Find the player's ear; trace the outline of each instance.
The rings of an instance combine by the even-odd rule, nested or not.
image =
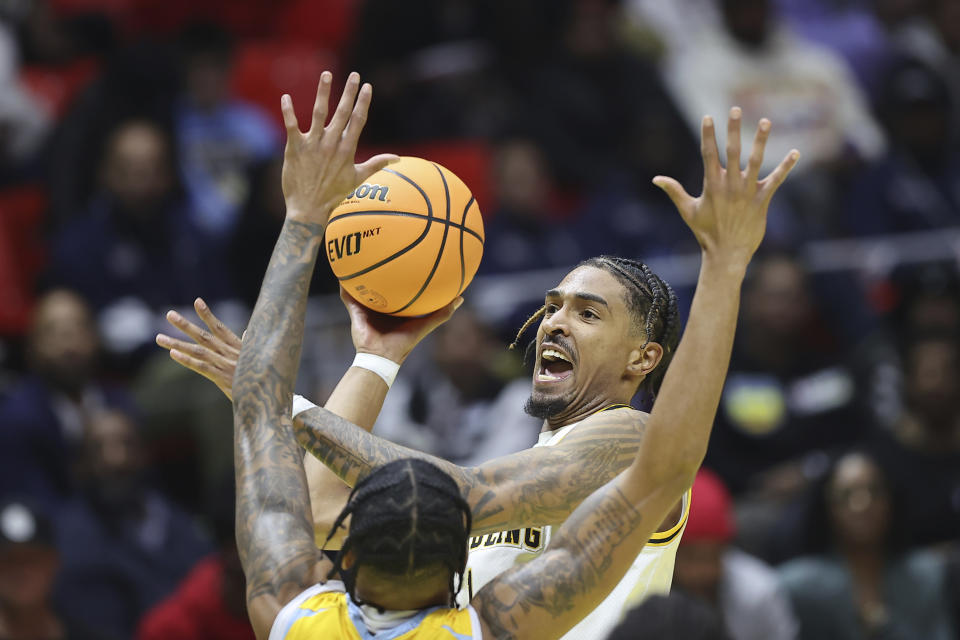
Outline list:
[[[356,558],[354,551],[351,549],[345,552],[341,560],[341,568],[345,570],[349,570],[354,566]]]
[[[645,346],[639,347],[630,352],[627,368],[627,373],[634,376],[644,376],[650,373],[659,363],[663,355],[663,348],[659,343],[653,342],[648,342]]]

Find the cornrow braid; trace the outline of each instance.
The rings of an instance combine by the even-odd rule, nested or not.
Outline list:
[[[366,566],[398,578],[412,578],[421,572],[443,567],[449,571],[449,590],[451,607],[460,588],[467,559],[468,536],[472,525],[471,511],[454,481],[440,469],[426,461],[411,458],[392,462],[378,468],[355,485],[346,505],[336,519],[324,544],[326,545],[348,516],[352,516],[349,534],[328,577],[332,578],[341,568],[341,559],[352,550],[356,559],[353,569],[341,572],[349,594],[356,602],[355,585],[356,568]]]
[[[546,306],[544,304],[532,315],[527,319],[519,330],[513,342],[508,346],[511,351],[517,347],[524,333],[528,330],[530,326],[543,317],[546,311]]]
[[[619,279],[630,293],[626,299],[638,323],[643,322],[645,346],[651,341],[659,343],[663,349],[663,355],[659,364],[646,378],[640,387],[655,398],[679,341],[679,314],[677,296],[671,287],[651,270],[647,265],[639,261],[621,257],[604,255],[584,261],[579,266],[592,266],[606,270]]]
[[[641,384],[640,388],[655,397],[678,344],[680,331],[678,301],[674,290],[645,264],[636,260],[614,256],[602,255],[582,261],[577,267],[590,266],[604,270],[616,277],[626,289],[626,301],[639,327],[644,333],[644,348],[650,342],[657,342],[663,349],[663,355],[658,365]],[[528,319],[521,328],[510,348],[515,348],[531,325],[542,317],[546,309],[545,305]],[[528,347],[527,352],[536,342],[532,341]]]

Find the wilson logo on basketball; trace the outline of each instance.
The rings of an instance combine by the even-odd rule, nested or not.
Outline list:
[[[385,202],[389,188],[389,186],[384,185],[370,184],[364,183],[359,186],[347,195],[345,199],[356,198],[368,198],[372,200],[378,199]]]
[[[345,256],[351,256],[359,253],[361,246],[361,239],[376,236],[380,234],[381,227],[375,227],[337,237],[328,241],[328,253],[329,261],[332,262]]]

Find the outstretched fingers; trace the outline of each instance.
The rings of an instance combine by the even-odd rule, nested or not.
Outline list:
[[[368,83],[364,83],[360,89],[342,139],[341,144],[345,149],[355,149],[364,125],[365,125],[372,96],[372,86]]]
[[[329,124],[324,131],[324,136],[330,138],[330,144],[338,144],[343,136],[344,130],[348,122],[356,100],[359,88],[359,74],[355,72],[351,72],[348,78],[339,102],[332,118]]]
[[[198,362],[202,362],[214,369],[224,369],[232,366],[233,360],[227,358],[214,350],[207,347],[168,336],[164,334],[158,334],[156,338],[156,343],[163,348],[171,352],[176,351],[182,354],[188,355]]]
[[[686,217],[692,205],[694,198],[688,194],[680,183],[672,178],[664,176],[656,176],[653,180],[653,184],[663,190],[671,200],[682,216]]]
[[[799,160],[800,154],[798,150],[792,149],[780,163],[761,183],[761,188],[760,192],[763,196],[765,200],[769,200],[784,181],[789,173],[796,165]]]
[[[211,332],[226,345],[239,351],[242,346],[241,339],[223,323],[212,311],[202,298],[197,298],[194,303],[194,308],[198,315]]]
[[[727,172],[726,177],[729,185],[738,185],[741,181],[741,167],[740,163],[741,145],[741,118],[742,112],[740,108],[735,106],[730,109],[728,119],[727,131],[726,152],[727,157],[726,168]]]
[[[183,351],[176,349],[170,349],[170,356],[173,360],[185,367],[203,376],[216,383],[221,376],[225,375],[222,371],[206,360],[198,358]]]
[[[701,132],[701,153],[704,165],[704,177],[707,184],[713,183],[718,181],[720,177],[722,169],[719,162],[719,154],[715,134],[714,123],[712,117],[706,116],[702,119]]]
[[[281,95],[281,109],[284,125],[288,135],[287,144],[290,145],[294,140],[298,140],[302,134],[294,110],[291,97],[287,94]]]
[[[202,345],[214,351],[226,354],[230,349],[239,350],[232,346],[227,346],[209,331],[203,329],[185,318],[180,314],[172,310],[167,313],[166,318],[169,323],[181,331],[196,342],[197,344]]]
[[[379,154],[356,166],[357,178],[360,182],[366,181],[370,176],[400,159],[396,154]]]
[[[332,79],[332,73],[329,71],[324,71],[321,75],[318,85],[312,117],[310,132],[322,133],[328,113],[329,101]]]
[[[763,162],[765,148],[771,129],[771,121],[763,117],[759,122],[748,162],[746,176],[747,184],[754,184],[758,181],[759,172]]]

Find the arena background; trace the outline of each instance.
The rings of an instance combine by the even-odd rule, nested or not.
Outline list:
[[[701,174],[696,136],[699,117],[741,105],[749,136],[761,115],[773,120],[769,165],[795,146],[804,159],[772,203],[767,238],[745,284],[739,333],[707,460],[678,562],[674,590],[706,600],[732,638],[952,638],[960,624],[960,145],[960,3],[950,0],[244,0],[1,0],[0,22],[0,638],[23,611],[51,608],[69,638],[252,638],[244,622],[242,583],[232,539],[231,411],[214,385],[181,368],[152,342],[170,308],[190,316],[198,295],[238,334],[248,317],[282,219],[280,93],[290,92],[304,122],[321,70],[358,71],[376,90],[361,154],[388,151],[431,158],[459,174],[475,193],[487,224],[484,261],[461,310],[405,363],[376,428],[383,436],[469,465],[532,445],[540,425],[522,412],[530,372],[506,346],[547,289],[582,258],[606,252],[643,259],[678,290],[686,314],[699,263],[696,243],[651,177],[671,174],[697,193]],[[325,262],[313,284],[299,392],[322,402],[353,357],[347,320]]]

